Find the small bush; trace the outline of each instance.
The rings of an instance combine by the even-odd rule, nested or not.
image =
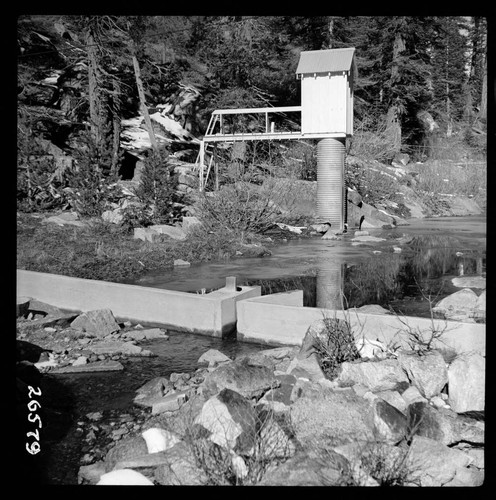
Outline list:
[[[65,172],[65,179],[68,187],[64,190],[73,209],[81,216],[85,217],[100,216],[112,202],[117,201],[121,191],[117,186],[118,176],[111,170],[112,160],[112,154],[111,150],[97,144],[90,132],[83,132],[81,136],[82,144],[80,148],[74,152],[75,165]]]
[[[142,203],[133,203],[122,209],[121,213],[123,217],[121,224],[122,229],[127,232],[132,232],[135,227],[148,227],[154,223],[153,210]]]
[[[414,327],[409,324],[407,320],[397,315],[398,320],[402,323],[403,327],[398,333],[404,333],[406,336],[406,342],[411,350],[415,352],[420,356],[425,355],[431,351],[445,344],[441,337],[448,331],[448,325],[446,321],[441,326],[439,320],[437,325],[433,308],[442,289],[439,289],[438,293],[433,298],[431,294],[426,294],[415,279],[416,284],[419,289],[424,300],[428,301],[431,324],[429,329],[422,329],[419,327]]]
[[[355,339],[348,322],[342,321],[336,318],[324,317],[325,330],[322,335],[316,336],[313,340],[313,346],[317,354],[320,366],[328,379],[333,380],[339,375],[339,366],[346,361],[353,361],[361,357],[356,346]]]
[[[141,210],[129,209],[127,213],[126,223],[133,223],[142,226],[146,226],[152,224],[168,224],[177,220],[180,214],[175,210],[177,178],[174,174],[174,167],[168,163],[168,153],[164,148],[157,151],[151,151],[144,161],[144,166],[139,185],[135,191],[136,196],[142,204]]]
[[[210,231],[204,226],[199,225],[190,231],[187,240],[181,241],[177,241],[171,246],[171,250],[175,257],[190,261],[201,262],[213,260],[225,260],[233,257],[240,246],[236,233],[224,227],[220,227],[215,231]]]
[[[373,441],[364,443],[358,447],[356,459],[352,460],[347,475],[342,478],[343,483],[347,486],[364,486],[370,484],[370,480],[375,481],[378,486],[388,487],[401,486],[409,486],[418,485],[417,477],[414,469],[407,459],[409,455],[408,450],[398,447],[392,447],[380,442]]]
[[[199,218],[207,229],[216,232],[220,230],[227,231],[238,236],[243,241],[248,233],[262,233],[272,227],[278,212],[277,208],[271,200],[271,188],[257,186],[243,181],[233,183],[222,186],[218,191],[210,193],[202,193],[199,200]]]

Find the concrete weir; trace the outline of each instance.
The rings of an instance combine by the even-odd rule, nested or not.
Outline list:
[[[248,342],[265,342],[276,345],[301,345],[309,326],[314,322],[326,318],[335,318],[347,321],[357,340],[362,338],[371,341],[379,341],[388,346],[396,345],[403,348],[408,348],[408,330],[422,333],[426,338],[433,329],[444,332],[441,339],[432,345],[437,348],[452,350],[458,354],[476,352],[484,356],[486,351],[485,340],[486,325],[482,324],[440,320],[431,320],[430,318],[363,313],[352,309],[343,310],[308,307],[303,306],[303,290],[298,290],[251,298],[237,303],[237,339]]]
[[[236,277],[228,277],[223,288],[204,295],[131,285],[92,280],[21,270],[17,270],[17,296],[36,299],[69,311],[80,312],[108,308],[118,320],[129,320],[144,323],[161,325],[167,328],[217,337],[225,337],[236,331],[238,340],[273,345],[301,345],[309,326],[316,321],[328,317],[347,321],[356,338],[373,341],[380,340],[385,346],[394,344],[407,348],[407,329],[428,334],[433,329],[444,332],[438,347],[451,349],[459,353],[477,352],[485,356],[485,324],[438,320],[426,318],[364,313],[354,309],[342,310],[336,302],[334,290],[330,290],[329,301],[317,307],[303,307],[303,290],[292,291],[261,296],[261,287],[236,286]]]
[[[129,320],[143,323],[158,324],[176,330],[221,337],[227,336],[234,332],[236,327],[236,301],[243,299],[261,296],[261,287],[236,286],[236,277],[226,277],[226,286],[208,294],[198,294],[86,279],[22,270],[17,270],[17,296],[29,297],[55,306],[68,311],[81,312],[109,308],[119,321]]]

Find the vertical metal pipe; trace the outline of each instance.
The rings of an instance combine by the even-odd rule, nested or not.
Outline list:
[[[344,171],[345,149],[344,140],[332,138],[327,138],[319,140],[317,148],[317,217],[320,222],[329,222],[334,230],[344,230]]]

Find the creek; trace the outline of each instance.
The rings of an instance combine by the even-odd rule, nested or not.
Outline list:
[[[261,285],[261,295],[291,290],[304,289],[304,306],[343,309],[375,303],[404,315],[430,316],[429,299],[437,301],[458,290],[450,281],[454,276],[473,275],[485,276],[486,248],[486,218],[482,216],[411,219],[408,226],[401,226],[391,230],[369,230],[370,234],[385,241],[353,245],[354,230],[345,234],[338,240],[324,240],[319,237],[290,240],[271,249],[273,255],[260,258],[239,258],[223,262],[206,263],[189,267],[179,267],[159,273],[150,274],[133,283],[139,285],[195,293],[208,292],[224,286],[226,276],[236,276],[238,285]],[[402,248],[400,253],[394,253],[394,247]]]
[[[271,249],[273,255],[262,258],[238,259],[178,268],[147,276],[137,281],[137,285],[200,293],[223,287],[227,276],[236,276],[238,285],[260,285],[263,294],[298,289],[304,289],[304,305],[314,307],[340,306],[345,308],[377,303],[408,315],[429,315],[429,297],[441,298],[457,290],[450,279],[461,274],[485,276],[486,250],[486,217],[480,216],[415,220],[409,221],[410,225],[388,230],[374,230],[369,233],[386,240],[353,247],[353,231],[338,240],[323,240],[319,237],[290,240]],[[132,413],[134,392],[148,380],[158,376],[168,376],[174,372],[193,372],[197,367],[197,359],[211,347],[233,357],[269,347],[265,346],[178,332],[168,332],[169,339],[150,341],[142,346],[155,353],[156,357],[135,359],[125,362],[125,371],[74,375],[44,375],[42,385],[49,411],[46,416],[47,437],[42,446],[44,452],[40,458],[41,482],[45,484],[75,485],[84,443],[78,423],[90,412],[101,411],[106,419],[115,418],[116,413]],[[394,253],[393,246],[401,247],[401,252]]]

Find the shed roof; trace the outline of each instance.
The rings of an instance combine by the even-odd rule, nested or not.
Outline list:
[[[354,56],[355,48],[342,48],[338,49],[334,49],[307,51],[301,51],[300,58],[295,74],[314,73],[321,73],[347,71],[351,69],[356,73],[356,64],[354,60]]]

